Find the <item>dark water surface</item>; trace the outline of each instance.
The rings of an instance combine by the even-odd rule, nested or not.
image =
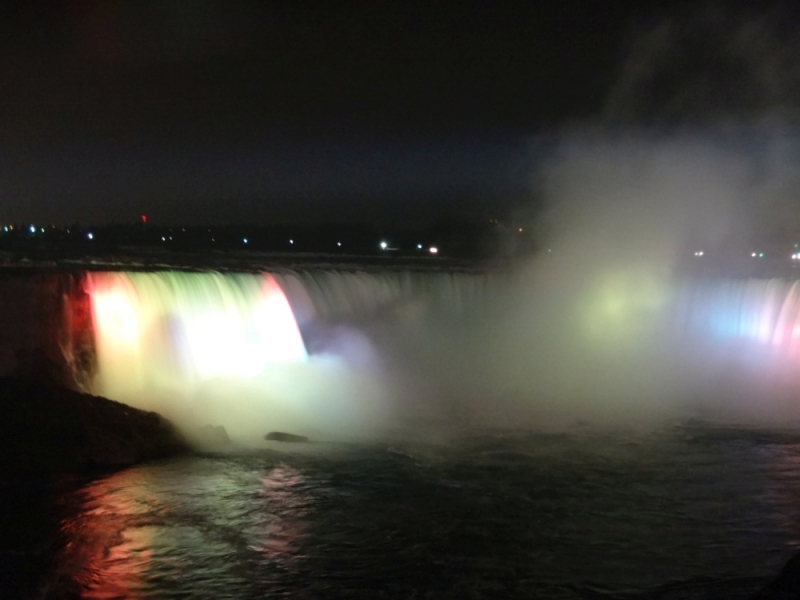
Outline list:
[[[683,427],[652,434],[605,434],[583,431],[560,435],[520,433],[476,436],[440,443],[411,442],[278,446],[226,455],[197,456],[144,465],[94,479],[51,482],[5,481],[2,490],[2,539],[4,590],[17,596],[45,598],[541,598],[746,598],[773,576],[800,544],[800,438],[734,429]]]

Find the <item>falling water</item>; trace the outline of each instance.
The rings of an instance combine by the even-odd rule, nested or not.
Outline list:
[[[308,356],[291,308],[280,286],[271,275],[163,272],[157,273],[92,273],[87,280],[94,320],[97,373],[91,384],[91,391],[129,404],[167,414],[189,430],[208,424],[222,424],[248,437],[263,435],[265,427],[309,427],[315,420],[311,415],[327,413],[312,406],[319,394],[317,379],[328,364],[309,370]]]
[[[159,273],[107,273],[90,275],[89,280],[97,335],[96,342],[99,367],[97,389],[113,396],[139,393],[148,386],[178,377],[186,383],[200,384],[217,376],[254,377],[272,362],[303,362],[307,357],[301,336],[290,307],[281,289],[270,275]]]
[[[531,284],[486,274],[404,273],[349,273],[310,271],[274,274],[158,273],[91,273],[86,281],[92,304],[97,372],[89,387],[92,392],[168,415],[189,428],[218,423],[250,440],[270,429],[287,428],[301,432],[352,432],[388,426],[412,413],[451,422],[490,423],[536,424],[549,411],[569,418],[623,419],[637,411],[644,415],[695,416],[696,409],[710,410],[726,418],[795,416],[800,379],[794,367],[800,351],[800,282],[770,280],[654,282],[651,277],[603,278],[569,290],[528,290]]]
[[[438,307],[440,314],[457,315],[486,294],[487,284],[482,276],[450,274],[285,273],[280,275],[166,272],[144,273],[117,272],[88,274],[86,287],[91,299],[97,372],[88,388],[91,392],[168,415],[190,430],[206,424],[222,424],[242,437],[254,438],[271,429],[288,428],[297,431],[363,430],[366,424],[376,425],[385,420],[391,401],[381,357],[375,350],[377,331],[369,331],[370,322],[424,326],[420,324]],[[303,337],[313,351],[310,357]]]
[[[720,340],[738,340],[747,341],[775,351],[778,356],[795,357],[800,353],[800,281],[790,281],[779,279],[754,279],[737,281],[723,281],[699,284],[684,288],[681,300],[687,325],[691,328],[707,332]]]

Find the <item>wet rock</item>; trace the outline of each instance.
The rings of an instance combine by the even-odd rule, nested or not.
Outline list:
[[[308,438],[305,436],[298,435],[282,432],[270,432],[265,436],[265,440],[274,441],[295,443],[302,442],[308,442]]]
[[[94,468],[113,468],[169,456],[188,451],[188,445],[172,424],[156,413],[139,410],[117,402],[77,392],[52,383],[21,379],[0,379],[0,473],[36,471],[79,471]]]
[[[800,553],[796,553],[783,568],[776,579],[751,598],[751,600],[800,600]]]

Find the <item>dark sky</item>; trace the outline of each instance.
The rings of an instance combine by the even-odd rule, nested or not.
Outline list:
[[[0,221],[127,222],[146,211],[152,220],[174,223],[266,221],[274,219],[424,219],[441,212],[479,213],[505,208],[525,197],[530,159],[529,140],[576,120],[594,118],[602,112],[622,66],[637,24],[653,22],[658,13],[632,1],[494,3],[260,2],[241,0],[94,0],[46,2],[28,1],[0,3]]]

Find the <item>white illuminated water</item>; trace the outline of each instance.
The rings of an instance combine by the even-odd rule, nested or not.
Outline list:
[[[270,363],[307,360],[306,351],[290,306],[281,289],[271,276],[170,273],[106,273],[89,275],[89,281],[97,336],[96,341],[102,389],[112,391],[119,385],[145,386],[166,376],[168,366],[172,375],[179,373],[185,380],[200,383],[216,376],[251,377],[263,371]]]

